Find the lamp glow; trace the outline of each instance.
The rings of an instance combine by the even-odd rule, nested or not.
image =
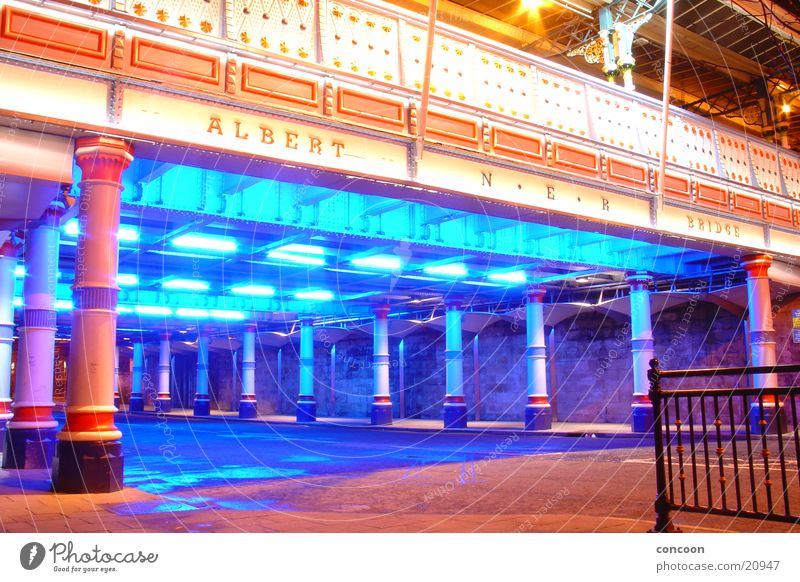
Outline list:
[[[205,291],[209,289],[209,283],[203,280],[187,279],[172,279],[162,282],[162,287],[168,289],[200,291]]]
[[[134,309],[137,314],[144,315],[163,316],[172,315],[173,311],[168,307],[149,305],[137,305]]]
[[[333,293],[329,291],[325,290],[309,290],[307,291],[300,291],[294,294],[295,298],[302,300],[310,300],[325,301],[333,299]]]
[[[209,312],[205,309],[189,308],[180,308],[176,310],[176,314],[178,317],[201,318],[206,318],[209,316]]]
[[[441,275],[455,277],[463,277],[468,275],[468,271],[463,263],[451,263],[449,264],[437,265],[426,267],[422,270],[427,274],[434,275]]]
[[[504,272],[488,273],[487,278],[494,281],[500,281],[510,283],[522,284],[527,282],[527,278],[524,271],[512,271],[510,272]]]
[[[135,242],[139,240],[139,234],[138,230],[134,227],[130,226],[125,226],[121,225],[118,232],[118,240],[123,241],[131,242]]]
[[[23,305],[23,301],[21,297],[15,297],[12,301],[12,305],[15,307],[22,307]]]
[[[249,284],[247,285],[241,285],[231,288],[231,292],[236,294],[256,296],[272,296],[276,293],[274,287],[263,285]]]
[[[268,258],[314,266],[322,266],[326,264],[324,258],[313,256],[309,256],[284,252],[279,250],[268,252]]]
[[[245,319],[245,315],[242,311],[224,310],[211,310],[210,313],[211,317],[218,319],[229,320],[241,320]]]
[[[67,221],[63,226],[63,230],[66,235],[73,236],[78,236],[80,232],[80,228],[78,220],[74,218]]]
[[[117,284],[121,286],[133,286],[138,285],[139,281],[139,277],[135,274],[123,273],[119,273],[117,276]]]
[[[229,237],[218,236],[199,234],[188,234],[177,237],[172,240],[172,244],[177,247],[197,249],[221,252],[232,252],[237,250],[238,246],[236,241]]]
[[[17,265],[14,270],[14,273],[15,277],[24,277],[26,273],[25,267],[22,265]]]
[[[388,255],[374,255],[372,256],[355,258],[350,261],[353,266],[372,268],[392,271],[396,271],[402,269],[402,263],[399,257]]]

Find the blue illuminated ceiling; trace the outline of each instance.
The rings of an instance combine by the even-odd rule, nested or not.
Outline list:
[[[270,177],[259,177],[138,158],[124,174],[119,262],[121,327],[152,326],[159,322],[185,328],[204,322],[235,324],[255,317],[269,327],[271,321],[284,326],[305,312],[324,318],[369,317],[375,303],[391,303],[393,314],[412,314],[456,298],[469,307],[491,310],[519,306],[526,285],[539,282],[554,291],[547,300],[581,301],[596,293],[624,293],[626,274],[645,270],[672,284],[709,274],[718,258],[705,251],[662,244],[657,240],[590,231],[590,224],[572,219],[574,227],[543,212],[514,217],[508,208],[479,210],[449,195],[374,186],[381,195],[365,193],[370,184],[352,182],[352,190],[321,185],[318,172],[270,169]],[[59,298],[68,302],[77,236],[72,208],[62,233]]]

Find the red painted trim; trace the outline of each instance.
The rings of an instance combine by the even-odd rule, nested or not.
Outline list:
[[[315,400],[315,396],[311,395],[298,395],[298,402],[314,402]]]
[[[13,417],[12,421],[21,422],[33,422],[52,421],[53,417],[52,413],[53,407],[47,406],[27,406],[17,407],[15,406],[13,410]]]
[[[99,432],[114,431],[118,429],[114,424],[113,412],[67,412],[65,425],[63,429],[63,433],[76,432]]]
[[[460,404],[465,403],[465,397],[463,396],[453,396],[449,395],[445,397],[445,404],[449,403],[454,404]]]
[[[528,396],[528,404],[539,405],[545,405],[549,403],[547,396],[540,396]]]
[[[241,92],[266,97],[277,101],[317,108],[319,104],[319,90],[317,81],[293,76],[285,75],[246,63],[241,64]]]
[[[633,396],[633,403],[636,404],[651,404],[651,402],[648,395],[644,394],[638,394]]]
[[[257,397],[253,394],[242,394],[240,397],[240,401],[250,401],[255,402]]]
[[[373,399],[373,403],[391,403],[391,397],[385,396],[374,396]]]

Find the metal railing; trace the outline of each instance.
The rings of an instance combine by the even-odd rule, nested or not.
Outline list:
[[[800,386],[765,388],[681,388],[666,390],[662,388],[662,380],[672,379],[732,377],[738,384],[750,375],[769,374],[795,374],[800,372],[800,365],[794,365],[662,371],[658,367],[658,359],[652,359],[648,373],[654,417],[653,424],[657,487],[655,532],[676,532],[681,530],[672,523],[672,511],[681,511],[800,524],[800,428],[798,421]]]

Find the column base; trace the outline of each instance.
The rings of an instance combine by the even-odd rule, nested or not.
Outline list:
[[[123,460],[122,445],[120,441],[68,441],[62,440],[57,443],[55,456],[53,460],[52,477],[53,491],[60,493],[98,493],[119,491],[123,486]]]
[[[257,400],[239,400],[239,418],[256,418],[258,415],[257,404]]]
[[[550,405],[539,405],[535,406],[529,405],[525,407],[525,430],[548,430],[552,429],[552,411]]]
[[[171,398],[164,398],[158,397],[154,403],[154,407],[156,412],[160,412],[167,413],[172,411],[172,403]]]
[[[128,412],[144,412],[144,397],[140,395],[131,395],[128,402]]]
[[[776,411],[776,406],[764,406],[763,411],[765,434],[777,434],[779,427],[782,434],[786,436],[787,427],[787,423],[785,410],[783,406],[779,406]],[[750,409],[749,416],[751,429],[751,433],[757,436],[762,434],[761,429],[761,416],[757,403],[752,403]]]
[[[445,403],[443,412],[444,428],[467,428],[467,408],[465,403]]]
[[[392,425],[393,421],[393,412],[391,403],[377,403],[373,402],[371,406],[371,425]]]
[[[652,405],[637,405],[632,407],[631,420],[631,431],[634,433],[648,434],[653,432],[653,428],[654,418]]]
[[[316,413],[316,401],[302,400],[297,402],[296,417],[297,422],[314,422],[317,420]]]
[[[6,432],[4,444],[3,469],[50,469],[55,451],[57,427],[45,429],[10,428]]]
[[[206,398],[200,398],[196,397],[194,401],[193,412],[193,416],[210,416],[210,399]]]

